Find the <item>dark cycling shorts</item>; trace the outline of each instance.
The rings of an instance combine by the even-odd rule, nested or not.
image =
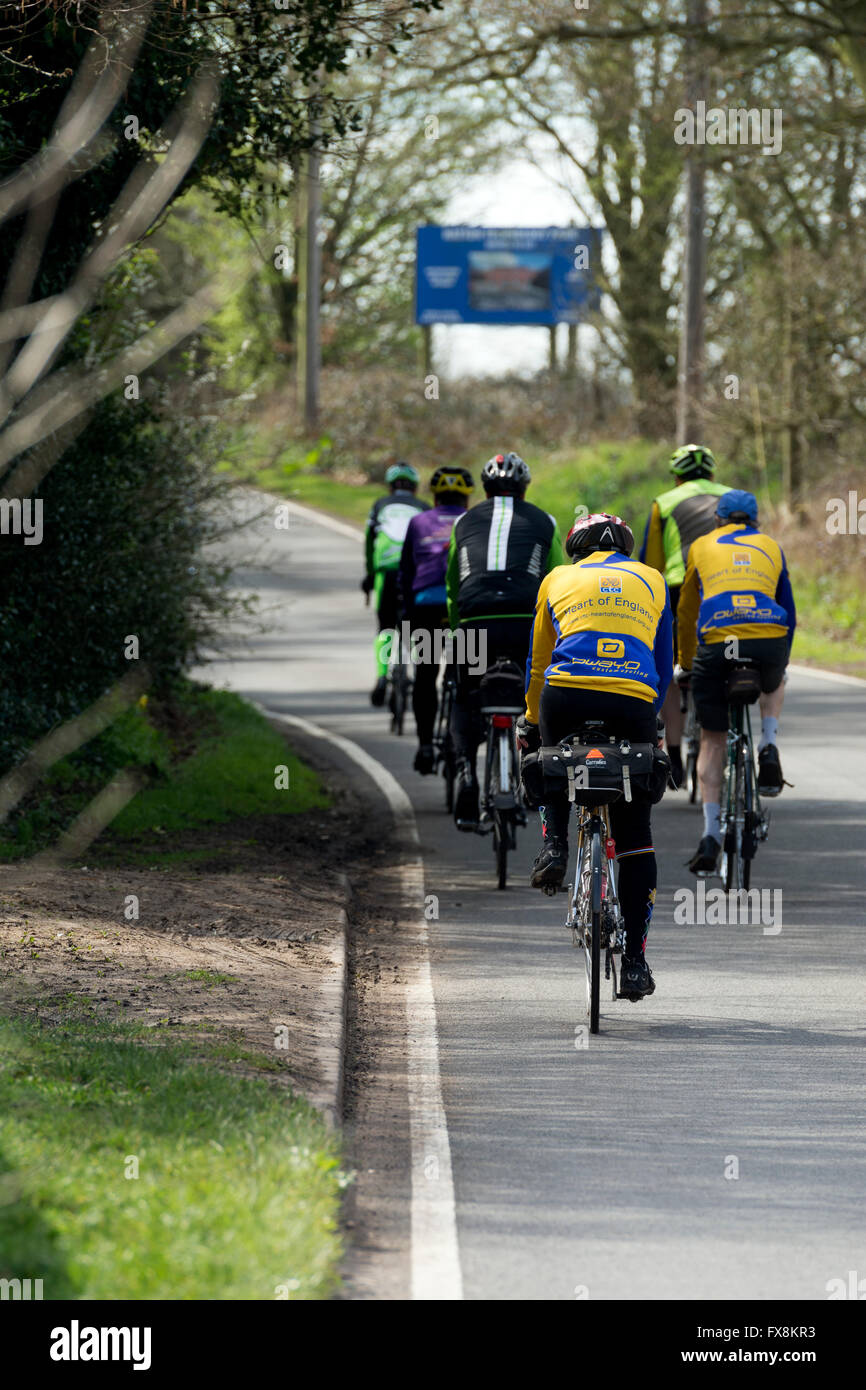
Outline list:
[[[728,709],[726,695],[726,682],[732,668],[732,661],[725,656],[726,641],[698,646],[692,670],[691,685],[697,716],[702,728],[712,731],[723,732],[728,729]],[[789,640],[787,636],[741,639],[738,644],[738,660],[753,662],[760,669],[762,693],[770,693],[776,690],[781,682],[788,662]]]
[[[539,705],[539,725],[542,742],[549,745],[580,731],[582,724],[589,720],[603,719],[611,735],[636,742],[657,743],[656,716],[653,703],[634,697],[582,688],[560,687],[544,684]],[[621,797],[610,805],[611,830],[616,843],[618,857],[650,851],[653,846],[650,803],[636,798],[629,802]],[[551,828],[555,834],[567,834],[569,807],[564,792],[560,799],[561,805],[552,807]]]

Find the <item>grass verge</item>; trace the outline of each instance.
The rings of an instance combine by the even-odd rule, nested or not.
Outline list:
[[[50,844],[115,772],[126,766],[146,767],[152,781],[120,813],[98,843],[101,851],[110,854],[123,843],[135,862],[179,863],[202,854],[193,847],[168,851],[161,844],[140,855],[134,843],[177,832],[254,815],[295,814],[330,804],[318,776],[288,750],[284,740],[258,711],[236,695],[186,682],[168,697],[148,702],[128,711],[101,736],[56,765],[0,830],[0,860],[18,860]],[[287,787],[277,786],[276,768],[286,767]]]
[[[340,1246],[336,1216],[345,1181],[335,1143],[317,1113],[304,1101],[268,1081],[228,1075],[219,1065],[227,1060],[225,1044],[167,1042],[158,1029],[101,1022],[80,1013],[52,1027],[35,1020],[0,1018],[0,1252],[0,1276],[43,1279],[45,1299],[304,1300],[328,1298],[336,1286]]]

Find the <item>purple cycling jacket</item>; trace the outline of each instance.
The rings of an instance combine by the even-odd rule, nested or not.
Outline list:
[[[412,596],[418,592],[444,587],[451,533],[455,521],[466,509],[458,505],[438,505],[426,511],[417,513],[410,521],[401,555],[400,570],[400,587],[404,602],[411,602]]]

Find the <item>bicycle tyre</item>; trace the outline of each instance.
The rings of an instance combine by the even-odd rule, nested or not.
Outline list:
[[[454,801],[454,786],[456,773],[452,750],[448,747],[443,756],[443,774],[445,782],[445,805],[446,811],[449,815],[453,813]]]
[[[590,960],[590,996],[589,1000],[590,1030],[591,1034],[598,1034],[599,1028],[601,977],[601,877],[603,870],[601,836],[595,831],[591,844],[591,873],[592,895]]]
[[[697,768],[697,752],[690,752],[687,759],[686,770],[686,785],[689,803],[694,804],[697,798],[698,789]]]
[[[743,842],[745,826],[745,764],[742,738],[737,745],[731,810],[733,814],[729,816],[726,830],[724,887],[726,892],[737,890],[742,886],[748,886],[743,883]]]
[[[407,681],[404,667],[400,667],[395,682],[395,699],[393,725],[394,732],[400,737],[403,733],[407,700]]]
[[[503,820],[500,812],[494,812],[494,848],[496,853],[497,869],[497,886],[499,890],[505,890],[507,886],[507,871],[509,842],[507,826],[503,824]]]

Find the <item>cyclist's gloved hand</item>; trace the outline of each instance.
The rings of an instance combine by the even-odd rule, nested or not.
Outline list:
[[[365,575],[361,582],[360,588],[364,594],[368,594],[373,590],[375,582],[373,575]]]
[[[538,725],[529,722],[524,714],[518,718],[516,725],[516,734],[519,747],[524,752],[536,752],[541,745],[541,737]]]
[[[676,684],[682,689],[686,689],[689,687],[692,675],[691,670],[687,670],[677,664],[674,669],[673,677]]]

